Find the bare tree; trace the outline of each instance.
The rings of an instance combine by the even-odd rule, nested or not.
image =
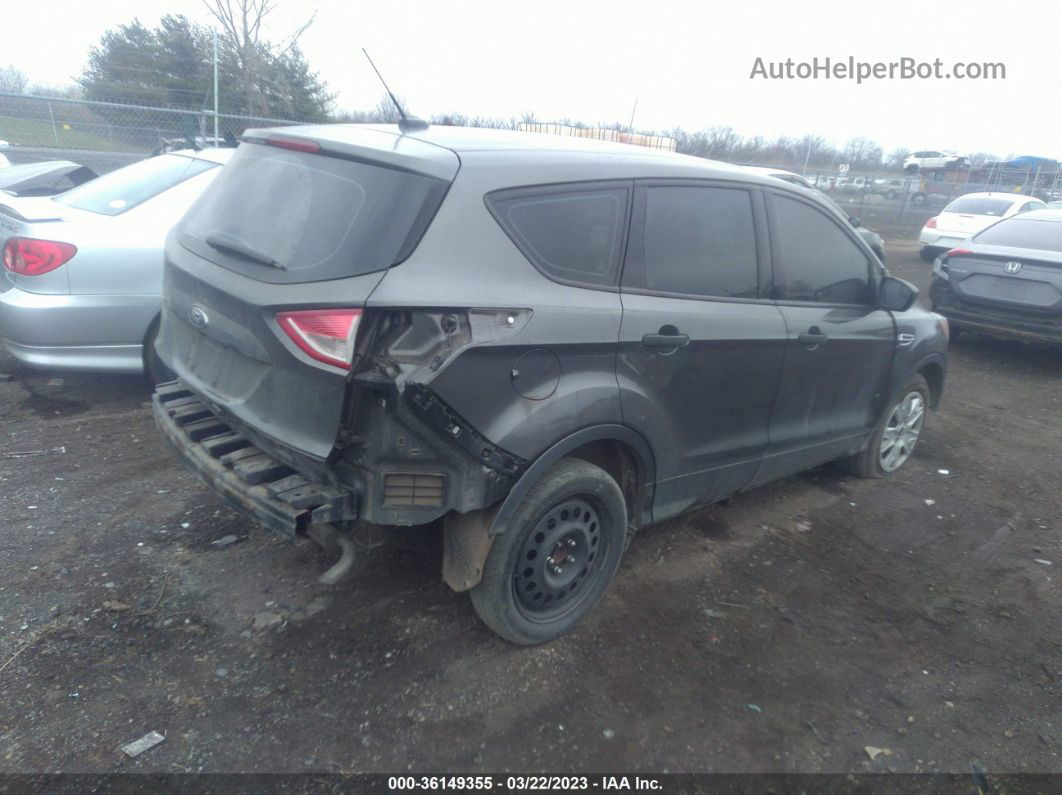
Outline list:
[[[982,168],[986,162],[997,161],[1001,159],[991,153],[984,151],[979,151],[971,154],[968,158],[971,168],[976,169]]]
[[[897,147],[890,151],[887,157],[887,165],[891,168],[902,169],[904,162],[911,154],[911,149],[904,147]]]
[[[247,105],[245,113],[252,116],[264,111],[265,105],[260,96],[259,83],[264,71],[263,66],[267,55],[285,55],[296,49],[299,39],[314,21],[316,13],[274,48],[262,37],[262,23],[275,8],[275,0],[203,0],[206,9],[221,26],[221,33],[227,40],[237,60],[237,68],[242,78],[243,92]]]
[[[0,68],[0,91],[10,93],[20,94],[25,93],[28,83],[28,78],[26,74],[12,65],[5,68]]]
[[[881,167],[883,151],[880,145],[865,137],[857,137],[848,141],[844,148],[844,156],[846,160],[855,170],[874,169]]]

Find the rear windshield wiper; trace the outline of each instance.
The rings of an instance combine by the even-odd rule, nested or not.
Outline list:
[[[286,266],[276,261],[270,257],[248,246],[233,236],[222,234],[208,236],[205,240],[208,245],[217,250],[226,253],[233,254],[253,262],[286,271]]]

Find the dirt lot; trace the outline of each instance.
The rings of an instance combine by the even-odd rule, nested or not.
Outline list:
[[[137,378],[18,372],[0,391],[0,772],[213,771],[567,772],[584,771],[967,771],[975,759],[991,771],[1062,772],[1062,351],[968,337],[954,344],[947,394],[912,462],[891,480],[859,481],[825,467],[648,529],[636,538],[608,595],[579,631],[544,648],[516,649],[481,628],[465,596],[451,593],[434,574],[428,546],[414,533],[397,533],[362,559],[354,582],[326,591],[313,580],[330,562],[312,545],[288,546],[236,515],[180,467],[159,440],[150,420],[147,390]],[[892,270],[926,287],[928,272],[911,242],[892,240],[889,247]],[[133,761],[115,749],[155,729],[166,741]],[[888,749],[872,761],[865,746]]]

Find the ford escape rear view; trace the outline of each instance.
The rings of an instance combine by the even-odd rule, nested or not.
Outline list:
[[[701,502],[716,500],[821,463],[837,460],[862,477],[886,476],[907,461],[944,386],[947,321],[915,305],[916,288],[890,276],[838,212],[805,191],[719,163],[603,142],[473,129],[338,125],[250,131],[228,165],[168,238],[159,355],[179,379],[159,387],[154,399],[156,422],[179,456],[237,508],[284,536],[308,535],[342,555],[322,579],[332,583],[350,568],[355,525],[418,525],[443,534],[443,578],[454,590],[469,590],[477,613],[498,634],[518,644],[543,643],[571,629],[599,600],[617,569],[630,533]]]

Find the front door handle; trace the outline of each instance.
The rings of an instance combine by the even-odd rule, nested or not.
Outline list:
[[[798,335],[798,341],[802,344],[812,348],[816,347],[821,344],[827,342],[829,338],[828,335],[822,333],[818,326],[812,326],[808,331]]]
[[[641,341],[643,346],[652,348],[671,349],[677,349],[688,345],[690,340],[688,335],[677,333],[644,334]]]

